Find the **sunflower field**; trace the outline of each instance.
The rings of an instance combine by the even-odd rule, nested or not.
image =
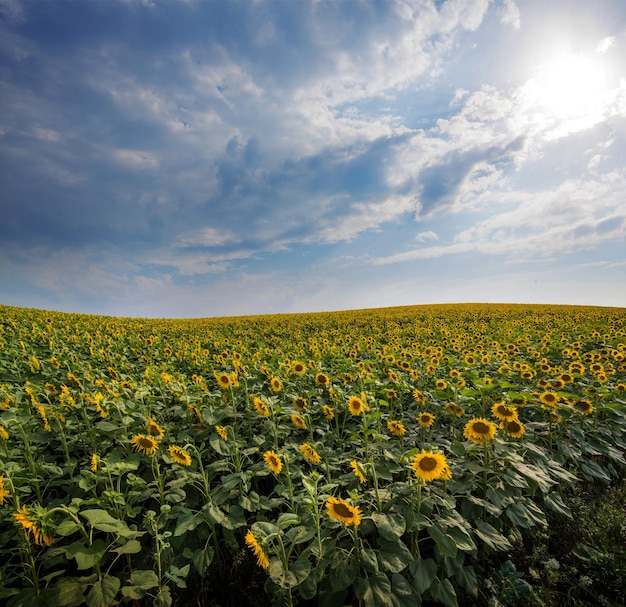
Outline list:
[[[593,307],[466,304],[388,308],[345,312],[202,319],[160,320],[91,316],[0,306],[0,604],[9,606],[288,605],[413,607],[417,605],[617,605],[626,591],[626,520],[623,509],[604,507],[624,500],[626,432],[626,309]],[[596,531],[612,535],[616,548],[607,549],[589,534],[596,500]]]

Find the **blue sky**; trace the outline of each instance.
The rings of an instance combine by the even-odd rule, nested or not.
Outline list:
[[[626,307],[626,41],[626,4],[621,0],[417,0],[413,1],[113,0],[0,0],[0,303],[57,310],[129,316],[186,317],[314,311],[453,302],[567,303]]]

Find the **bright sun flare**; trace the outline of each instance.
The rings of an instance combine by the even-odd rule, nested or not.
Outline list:
[[[606,81],[606,74],[601,64],[583,55],[563,54],[555,57],[540,66],[525,88],[527,102],[547,118],[558,121],[569,121],[572,125],[569,131],[591,126],[601,120],[609,101],[610,93]],[[575,121],[576,127],[572,126]]]

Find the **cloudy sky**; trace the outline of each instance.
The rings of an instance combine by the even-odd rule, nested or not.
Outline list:
[[[381,0],[170,0],[0,0],[0,304],[125,316],[188,317],[347,309],[444,302],[565,303],[626,306],[626,4],[621,0]]]

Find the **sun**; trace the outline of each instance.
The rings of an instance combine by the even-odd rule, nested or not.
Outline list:
[[[607,74],[599,58],[594,56],[571,53],[560,53],[542,63],[535,71],[524,87],[523,96],[528,110],[542,117],[543,121],[555,128],[554,135],[570,133],[591,127],[604,119],[611,103],[612,94],[607,82]]]

